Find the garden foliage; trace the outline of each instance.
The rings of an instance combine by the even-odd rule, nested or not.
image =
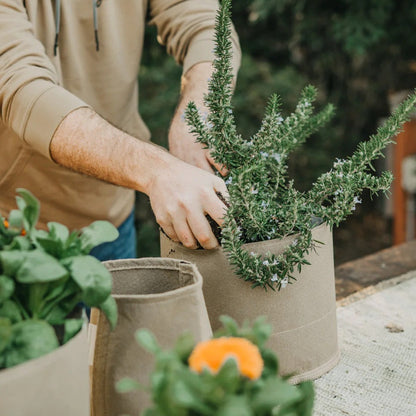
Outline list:
[[[240,39],[243,55],[233,102],[238,130],[246,135],[253,135],[262,119],[264,104],[272,91],[278,91],[285,104],[281,112],[285,115],[295,106],[303,86],[310,83],[318,87],[317,105],[332,102],[339,110],[331,123],[310,138],[301,149],[295,150],[289,161],[289,174],[294,178],[297,189],[307,190],[319,174],[330,167],[335,156],[344,158],[353,152],[360,138],[369,136],[389,112],[388,96],[391,92],[413,88],[416,84],[413,32],[416,22],[416,2],[408,0],[343,0],[332,2],[322,0],[310,1],[284,0],[240,0],[233,3],[233,21]],[[153,140],[167,147],[168,126],[178,99],[181,69],[156,41],[155,27],[149,27],[146,34],[140,76],[140,112],[152,132]],[[159,254],[158,244],[159,232],[148,203],[141,195],[136,217],[139,239],[138,249],[141,255],[155,256]],[[369,210],[373,215],[381,206],[380,200],[372,202],[365,192],[362,209],[357,210],[357,221]],[[347,255],[338,251],[338,257],[343,259]],[[346,223],[343,228],[348,231],[350,227]]]
[[[214,337],[236,337],[248,340],[258,348],[264,365],[260,378],[253,379],[242,375],[239,368],[243,366],[243,357],[237,354],[233,357],[225,358],[218,372],[214,372],[207,367],[201,373],[192,369],[189,359],[195,347],[192,337],[188,335],[181,336],[172,350],[163,350],[149,331],[141,330],[136,333],[137,340],[143,347],[154,355],[156,360],[155,369],[152,374],[150,390],[152,395],[153,406],[144,412],[144,416],[227,416],[231,415],[248,416],[312,416],[314,393],[312,382],[301,383],[297,386],[290,385],[287,380],[278,376],[278,362],[274,353],[264,347],[272,328],[260,317],[251,327],[246,321],[241,328],[230,317],[222,317],[223,327]],[[120,392],[128,392],[142,387],[132,379],[124,379],[117,385]]]
[[[112,278],[105,266],[88,254],[92,248],[101,243],[114,240],[118,235],[117,229],[106,221],[97,221],[79,231],[69,231],[66,226],[55,222],[48,223],[48,231],[36,229],[40,207],[39,202],[28,190],[18,189],[17,204],[18,208],[10,212],[7,220],[0,216],[0,369],[14,366],[30,359],[36,358],[53,350],[73,337],[82,327],[84,319],[68,317],[74,309],[81,301],[87,306],[101,308],[114,328],[117,318],[117,305],[111,296]],[[59,341],[55,330],[59,327],[63,328],[63,339]]]
[[[226,181],[230,195],[229,206],[222,231],[222,245],[239,276],[257,286],[281,289],[294,279],[293,272],[308,263],[304,256],[320,243],[312,240],[312,229],[318,222],[324,222],[330,226],[337,225],[347,217],[361,201],[360,196],[363,190],[367,189],[373,194],[388,191],[392,180],[391,172],[385,172],[378,178],[374,173],[373,161],[381,156],[384,148],[389,144],[413,111],[416,101],[416,94],[411,95],[367,142],[361,142],[351,157],[344,159],[337,159],[330,170],[318,177],[308,192],[301,192],[294,187],[294,182],[288,178],[288,156],[296,149],[314,132],[326,125],[333,113],[333,108],[330,104],[315,114],[313,104],[316,98],[316,89],[311,86],[305,87],[294,112],[286,116],[282,116],[280,99],[276,94],[271,97],[260,128],[257,133],[247,139],[238,133],[233,113],[230,26],[230,0],[223,0],[217,18],[214,70],[205,100],[210,113],[203,115],[193,103],[188,104],[186,119],[197,139],[207,147],[216,161],[228,167],[229,171]],[[281,255],[264,256],[248,251],[243,247],[244,243],[284,238],[291,235],[297,236]]]

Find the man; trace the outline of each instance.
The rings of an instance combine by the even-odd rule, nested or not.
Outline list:
[[[134,190],[147,193],[158,223],[171,238],[195,249],[198,241],[204,248],[213,248],[218,244],[205,217],[206,213],[221,225],[225,207],[215,192],[227,193],[224,182],[212,173],[212,167],[221,170],[189,132],[181,116],[188,101],[193,99],[201,108],[213,57],[213,31],[217,2],[213,0],[106,0],[89,2],[85,0],[0,0],[0,213],[5,214],[14,207],[15,188],[24,187],[33,192],[42,202],[40,225],[45,226],[48,221],[57,221],[78,229],[97,219],[109,220],[122,229],[132,212],[134,201]],[[151,23],[157,26],[159,40],[183,67],[181,99],[169,132],[170,154],[148,142],[150,134],[137,112],[138,96],[137,77],[142,49],[146,13],[151,15]],[[240,57],[237,36],[233,33],[234,68],[237,69]]]

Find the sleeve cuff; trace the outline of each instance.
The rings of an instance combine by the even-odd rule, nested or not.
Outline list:
[[[194,65],[201,62],[213,62],[215,58],[214,50],[215,44],[213,37],[213,30],[200,32],[195,36],[189,46],[183,64],[183,72],[184,74]],[[236,76],[241,63],[241,52],[239,43],[235,36],[232,36],[232,65],[234,78]]]
[[[60,123],[68,114],[76,109],[89,106],[79,98],[63,88],[45,80],[36,80],[25,86],[21,89],[15,99],[15,111],[19,111],[20,107],[22,116],[15,120],[17,125],[12,127],[24,141],[52,161],[50,153],[50,143],[55,132]]]

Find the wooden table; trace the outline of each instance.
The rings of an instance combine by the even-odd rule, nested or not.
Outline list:
[[[342,264],[335,269],[336,285],[337,301],[367,287],[403,274],[416,269],[416,240],[409,242],[386,249],[359,259]]]
[[[340,363],[332,371],[315,381],[316,397],[314,416],[416,416],[416,242],[409,242],[342,265],[336,269],[338,305],[338,328],[341,357]]]

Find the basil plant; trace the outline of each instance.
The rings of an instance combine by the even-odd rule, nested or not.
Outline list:
[[[0,216],[0,369],[12,367],[31,359],[39,357],[57,348],[68,341],[80,331],[84,322],[83,316],[72,316],[80,303],[101,309],[109,321],[112,328],[117,324],[117,307],[115,301],[111,296],[112,279],[110,274],[103,264],[89,254],[92,248],[102,243],[115,240],[118,236],[118,231],[113,225],[105,221],[96,221],[79,231],[70,232],[66,226],[55,222],[48,223],[48,231],[36,229],[40,207],[39,201],[26,189],[17,189],[17,208],[11,211],[7,219]]]

